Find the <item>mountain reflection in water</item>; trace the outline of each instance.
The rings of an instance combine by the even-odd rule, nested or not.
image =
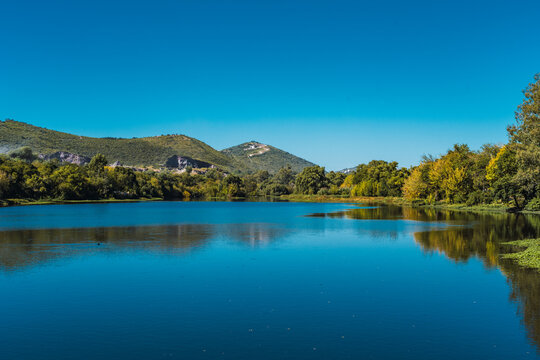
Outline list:
[[[134,249],[161,252],[179,255],[193,251],[205,246],[210,239],[221,236],[241,242],[253,247],[264,245],[283,234],[284,230],[271,224],[257,223],[248,224],[194,224],[143,226],[86,228],[64,229],[60,228],[46,229],[31,229],[0,231],[0,270],[11,271],[60,258],[100,252]]]
[[[225,285],[233,287],[238,279],[266,279],[246,295],[254,301],[247,304],[269,304],[287,292],[273,291],[288,285],[273,273],[285,262],[298,276],[289,291],[301,297],[305,282],[315,278],[322,278],[335,269],[341,270],[340,276],[356,269],[364,270],[365,278],[355,275],[343,288],[343,303],[353,307],[358,302],[374,307],[388,300],[388,309],[393,309],[395,299],[401,299],[399,291],[376,282],[381,273],[378,264],[387,264],[386,271],[392,272],[394,268],[388,269],[389,260],[380,257],[395,256],[401,263],[392,264],[397,269],[407,264],[413,252],[417,267],[425,266],[420,259],[428,260],[434,255],[440,254],[456,265],[475,259],[482,261],[476,269],[467,269],[478,276],[478,269],[500,270],[511,288],[510,301],[515,303],[531,344],[540,352],[540,273],[517,266],[514,262],[501,259],[501,254],[515,250],[504,242],[520,239],[540,237],[540,216],[493,213],[474,213],[391,206],[353,208],[337,211],[348,206],[292,204],[205,204],[165,203],[133,206],[77,207],[81,211],[87,211],[86,221],[77,228],[70,227],[78,221],[69,217],[69,207],[56,207],[47,212],[38,208],[16,209],[4,216],[4,230],[0,231],[0,274],[6,279],[34,271],[33,275],[41,271],[40,266],[96,255],[126,253],[131,262],[131,254],[154,257],[152,253],[170,256],[180,264],[189,262],[189,257],[201,272],[209,263],[198,263],[201,254],[217,251],[212,259],[219,262],[214,269],[223,270]],[[231,271],[229,255],[254,247],[258,251],[248,255],[253,267],[244,263],[252,272],[241,270],[234,277],[226,278],[227,271]],[[408,272],[404,282],[421,283],[431,291],[432,286],[414,272]],[[382,251],[365,256],[366,247],[356,248],[345,241],[357,241],[368,247],[374,244]],[[311,294],[298,306],[321,310],[316,302],[310,304]],[[211,269],[208,274],[192,273],[195,279],[213,279],[216,275]],[[154,225],[148,222],[172,222],[178,219],[189,223]],[[264,297],[255,296],[265,286],[273,290]],[[445,271],[439,265],[449,263],[442,256],[435,269]],[[38,228],[54,221],[61,227]],[[342,313],[340,307],[334,315],[328,314],[330,320]],[[450,272],[454,279],[463,279],[459,273]],[[325,294],[321,280],[317,294]],[[456,312],[449,317],[474,314],[475,310],[464,315]],[[322,252],[315,256],[313,251],[318,245]],[[194,282],[189,289],[202,291]],[[462,300],[457,298],[445,298],[449,303]],[[291,248],[295,251],[263,251]],[[283,318],[288,319],[300,310],[296,310]],[[324,301],[325,310],[332,303],[328,300]],[[211,299],[202,293],[200,301]],[[345,245],[344,253],[334,250]],[[413,299],[422,301],[423,292]],[[367,327],[378,326],[374,319]],[[456,293],[467,294],[466,284],[464,289]],[[438,281],[439,273],[434,271],[433,277]],[[350,245],[352,257],[346,258]],[[379,310],[378,316],[384,316],[387,312]],[[508,304],[503,298],[499,303]],[[409,246],[402,251],[405,242]],[[167,271],[178,271],[171,267]],[[505,289],[504,281],[498,277]]]

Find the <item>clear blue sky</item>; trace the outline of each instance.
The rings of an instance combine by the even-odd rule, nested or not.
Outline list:
[[[522,97],[521,91],[540,69],[540,1],[430,1],[201,1],[55,1],[0,0],[1,28],[0,39],[0,116],[57,130],[92,136],[138,136],[181,133],[201,139],[219,150],[251,139],[271,144],[334,170],[375,159],[395,160],[405,167],[417,163],[423,153],[440,154],[459,141],[477,149],[482,143],[507,141],[505,126],[513,121],[513,114]]]

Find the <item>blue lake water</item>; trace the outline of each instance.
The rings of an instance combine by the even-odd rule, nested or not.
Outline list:
[[[522,215],[457,213],[396,207],[364,207],[342,204],[247,202],[145,202],[137,203],[93,204],[0,208],[0,359],[11,359],[443,359],[540,359],[540,274],[500,259],[500,252],[509,251],[505,241],[540,236],[540,218]]]

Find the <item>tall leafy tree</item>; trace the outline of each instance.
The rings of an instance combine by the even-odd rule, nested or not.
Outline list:
[[[507,202],[512,200],[517,208],[522,207],[521,200],[520,187],[515,180],[515,177],[518,171],[518,165],[516,159],[516,155],[515,146],[508,145],[501,148],[495,157],[493,157],[486,168],[486,178],[489,182],[494,198],[500,200]]]
[[[355,185],[352,190],[352,195],[357,196],[401,196],[403,184],[405,179],[408,175],[408,171],[404,168],[398,169],[398,162],[388,162],[381,160],[373,160],[366,164],[361,164],[357,167],[351,182]]]
[[[297,191],[302,194],[315,194],[321,189],[328,186],[328,180],[325,175],[325,168],[318,166],[314,166],[310,167],[305,167],[302,171],[297,177],[295,182]]]
[[[9,154],[11,158],[15,158],[20,159],[24,161],[31,162],[38,158],[37,157],[34,153],[33,153],[31,148],[27,146],[25,146],[13,151]]]
[[[103,154],[102,154],[97,153],[91,160],[88,164],[88,169],[96,174],[102,174],[104,171],[105,166],[107,166],[108,162],[106,158]]]
[[[515,145],[518,169],[513,179],[514,183],[519,189],[521,194],[526,202],[536,196],[540,196],[540,73],[533,77],[535,81],[529,84],[523,92],[524,96],[524,101],[519,105],[515,114],[516,124],[508,127],[510,142]]]

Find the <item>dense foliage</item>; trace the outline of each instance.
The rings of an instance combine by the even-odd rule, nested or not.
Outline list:
[[[472,205],[498,203],[512,206],[518,209],[540,211],[540,75],[524,90],[524,100],[516,112],[516,124],[508,128],[510,142],[505,145],[484,145],[479,151],[474,151],[464,144],[457,144],[441,157],[425,156],[419,165],[410,169],[398,168],[398,163],[376,160],[360,165],[349,176],[339,172],[327,172],[321,166],[284,166],[277,170],[276,149],[254,142],[244,144],[218,155],[239,159],[248,145],[247,159],[267,153],[274,168],[261,170],[240,176],[212,168],[203,174],[193,172],[189,169],[183,173],[164,170],[152,171],[139,171],[135,168],[122,166],[108,167],[107,154],[97,153],[88,165],[80,166],[52,161],[39,161],[29,147],[22,147],[0,158],[0,199],[81,199],[148,198],[181,199],[262,196],[277,196],[291,194],[353,196],[404,197],[412,201],[430,204],[441,202]],[[158,144],[172,149],[181,135],[141,139],[141,149],[151,156],[153,150],[145,147]],[[7,127],[12,130],[27,124],[6,121],[1,123],[3,132]],[[77,140],[69,138],[74,143],[80,142],[82,147],[89,142],[105,139],[82,138]],[[73,135],[59,133],[52,140]],[[50,135],[50,130],[42,129],[44,138]],[[184,137],[187,142],[195,144],[196,140]]]
[[[409,174],[408,170],[404,168],[398,169],[398,162],[388,162],[380,160],[374,160],[367,164],[362,164],[357,167],[356,171],[351,175],[350,183],[354,186],[351,191],[351,195],[356,196],[392,196],[394,197],[401,196],[401,190],[405,180]]]
[[[108,161],[104,155],[96,154],[89,163],[81,166],[73,164],[38,160],[29,148],[22,148],[5,156],[0,156],[0,200],[12,199],[63,200],[131,199],[144,198],[180,199],[213,198],[229,198],[253,196],[277,196],[290,194],[294,192],[310,194],[340,194],[349,192],[339,188],[345,178],[344,174],[331,172],[327,174],[323,168],[316,166],[308,168],[297,175],[290,166],[283,167],[273,175],[264,170],[241,177],[236,175],[223,172],[217,169],[210,169],[203,174],[192,172],[190,168],[183,172],[159,171],[138,171],[134,168],[121,166],[108,166]]]
[[[55,161],[39,161],[29,148],[23,148],[13,152],[8,156],[0,156],[0,199],[24,199],[79,200],[156,198],[169,199],[222,198],[253,196],[278,196],[292,193],[295,189],[295,174],[290,167],[284,167],[273,175],[264,170],[242,177],[232,174],[228,174],[216,169],[210,169],[204,174],[193,173],[189,168],[184,173],[165,171],[138,171],[133,168],[121,166],[110,167],[105,156],[101,154],[95,155],[89,164],[82,166]]]
[[[406,180],[403,189],[404,196],[409,199],[424,199],[428,202],[442,201],[472,205],[483,203],[509,203],[518,209],[536,210],[540,201],[540,74],[535,76],[535,82],[528,85],[524,92],[524,100],[516,112],[516,124],[508,127],[510,142],[503,146],[486,145],[479,151],[472,151],[465,145],[456,145],[444,155],[437,159],[426,157],[419,166],[412,169],[410,177]]]

